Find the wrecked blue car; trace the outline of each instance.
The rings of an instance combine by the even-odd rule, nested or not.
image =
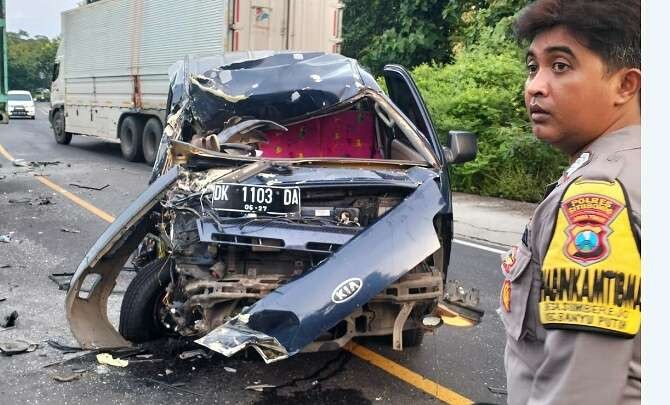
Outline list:
[[[301,351],[336,350],[356,336],[392,336],[394,349],[420,344],[425,328],[423,321],[443,299],[453,231],[448,166],[474,159],[477,150],[473,133],[450,131],[446,148],[440,144],[426,107],[410,75],[401,66],[389,65],[383,69],[387,92],[354,60],[337,54],[277,52],[243,52],[203,58],[189,57],[172,66],[167,121],[149,188],[111,225],[86,255],[71,281],[65,306],[73,335],[85,348],[106,348],[127,346],[166,336],[182,336],[228,356],[246,348],[255,348],[266,362],[278,361]],[[107,300],[123,267],[130,259],[140,268],[124,294],[118,332],[107,318]],[[88,278],[91,287],[85,294],[81,287]]]

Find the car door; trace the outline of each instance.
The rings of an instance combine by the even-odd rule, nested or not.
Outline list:
[[[383,72],[390,98],[393,102],[414,124],[426,137],[431,147],[441,163],[444,163],[444,153],[438,137],[427,109],[418,89],[408,71],[402,66],[393,64],[385,65]]]

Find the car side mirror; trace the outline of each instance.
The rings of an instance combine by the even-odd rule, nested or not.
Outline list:
[[[474,133],[465,131],[449,131],[448,146],[444,146],[444,152],[447,164],[459,164],[474,160],[477,154],[477,140]]]

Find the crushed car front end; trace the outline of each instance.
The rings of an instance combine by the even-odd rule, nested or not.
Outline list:
[[[114,222],[91,249],[73,277],[66,301],[67,314],[73,334],[85,348],[119,347],[167,335],[184,336],[227,356],[251,346],[269,363],[302,351],[338,349],[355,336],[392,335],[395,349],[421,342],[423,317],[433,312],[442,297],[452,235],[452,219],[448,178],[442,162],[444,157],[355,61],[338,55],[260,52],[231,54],[209,58],[189,58],[173,66],[168,118],[150,187]],[[122,305],[118,332],[107,319],[107,299],[124,264],[131,258],[141,268],[128,288]],[[95,278],[89,293],[81,290],[85,279]]]

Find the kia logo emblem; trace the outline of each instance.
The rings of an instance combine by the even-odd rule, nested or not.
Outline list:
[[[351,278],[339,284],[334,290],[332,294],[332,301],[337,304],[347,301],[355,296],[360,290],[363,284],[361,278]]]

